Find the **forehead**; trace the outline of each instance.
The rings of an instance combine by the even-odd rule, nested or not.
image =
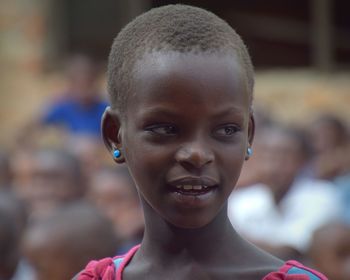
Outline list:
[[[176,74],[179,76],[182,74],[191,78],[196,77],[204,79],[211,77],[211,79],[222,80],[226,78],[233,79],[237,82],[241,83],[245,83],[244,69],[239,62],[239,60],[234,53],[182,53],[174,51],[161,51],[157,52],[145,53],[142,58],[135,63],[132,74],[133,78],[137,80],[141,78],[158,76],[159,77],[165,77],[170,74]],[[201,70],[193,73],[192,70]]]
[[[225,53],[187,53],[171,52],[154,52],[145,54],[142,59],[138,60],[135,64],[133,70],[133,86],[131,99],[142,99],[142,95],[151,92],[154,98],[160,101],[165,98],[169,100],[169,91],[174,92],[173,97],[174,101],[181,97],[179,93],[190,95],[195,99],[203,99],[204,91],[210,91],[215,94],[218,101],[223,97],[221,93],[232,93],[232,97],[239,95],[243,99],[249,103],[249,93],[243,67],[241,65],[238,58],[233,53],[229,54]],[[199,93],[196,97],[193,93]]]

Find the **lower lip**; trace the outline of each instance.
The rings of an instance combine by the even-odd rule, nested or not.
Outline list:
[[[203,193],[195,194],[185,194],[178,192],[174,191],[170,192],[170,193],[172,197],[176,202],[181,203],[184,207],[191,208],[196,208],[206,206],[213,199],[215,194],[217,190],[217,188],[213,188],[207,192]]]

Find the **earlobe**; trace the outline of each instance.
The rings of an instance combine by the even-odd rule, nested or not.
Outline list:
[[[117,163],[121,163],[126,162],[122,152],[121,130],[121,126],[120,117],[109,107],[107,107],[102,117],[101,124],[102,136],[105,144],[107,148],[111,154],[113,158]]]

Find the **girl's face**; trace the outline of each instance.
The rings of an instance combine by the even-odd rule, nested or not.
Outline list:
[[[243,162],[246,156],[247,147],[251,144],[254,130],[254,121],[249,109],[249,97],[243,72],[235,57],[231,55],[187,54],[170,53],[149,53],[134,66],[132,93],[129,97],[125,118],[119,126],[115,118],[105,118],[105,122],[114,122],[113,126],[104,122],[105,127],[119,128],[119,140],[108,139],[108,135],[117,135],[118,131],[103,133],[108,144],[120,147],[137,186],[143,203],[147,203],[155,212],[168,222],[178,227],[187,228],[199,228],[211,222],[223,207],[239,176]]]

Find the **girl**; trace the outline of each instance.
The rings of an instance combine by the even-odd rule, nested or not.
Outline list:
[[[143,208],[145,220],[145,233],[141,244],[122,256],[90,262],[84,271],[77,278],[81,280],[90,279],[231,279],[250,280],[263,279],[267,280],[284,279],[327,279],[294,261],[285,263],[262,251],[239,236],[230,224],[227,215],[227,200],[239,176],[243,162],[251,157],[254,132],[254,118],[252,112],[252,97],[254,80],[253,69],[247,50],[240,38],[228,24],[211,13],[198,8],[180,5],[171,5],[151,10],[135,19],[122,30],[115,40],[109,57],[108,82],[111,105],[105,112],[102,122],[102,130],[104,141],[117,163],[126,163],[136,184]]]

